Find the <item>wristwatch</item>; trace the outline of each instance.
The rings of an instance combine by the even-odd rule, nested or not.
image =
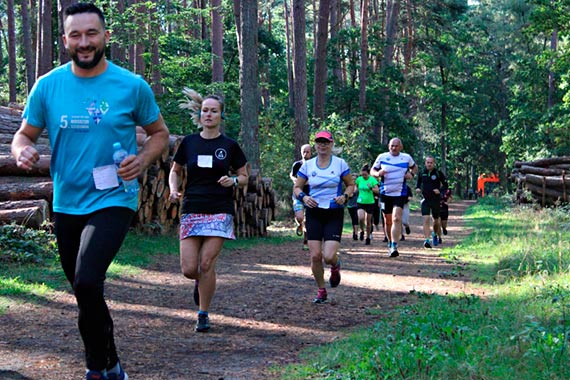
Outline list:
[[[232,177],[234,182],[234,187],[236,187],[236,189],[239,185],[238,177],[237,176],[233,176],[235,177]]]

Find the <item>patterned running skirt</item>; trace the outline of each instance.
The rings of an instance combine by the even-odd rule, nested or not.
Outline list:
[[[194,236],[206,236],[221,237],[227,239],[235,240],[233,215],[224,213],[216,214],[203,214],[191,213],[189,214],[182,214],[180,220],[180,240]]]

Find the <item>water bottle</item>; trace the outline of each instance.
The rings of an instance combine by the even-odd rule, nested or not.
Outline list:
[[[122,148],[120,141],[113,144],[114,151],[113,156],[114,163],[118,170],[122,161],[128,156],[128,152]],[[139,188],[138,180],[136,178],[132,180],[124,180],[119,177],[119,178],[123,183],[124,191],[130,194],[138,194]]]

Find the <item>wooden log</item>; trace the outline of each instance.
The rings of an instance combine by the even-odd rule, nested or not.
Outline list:
[[[44,221],[49,221],[50,216],[49,205],[46,200],[41,199],[39,200],[30,200],[18,201],[0,202],[0,223],[5,224],[13,222],[32,228],[40,228]]]
[[[557,176],[565,174],[565,173],[570,174],[570,172],[559,168],[546,168],[526,165],[522,165],[520,168],[520,172],[526,174],[533,174],[545,176]]]
[[[526,182],[542,186],[544,183],[548,187],[561,187],[565,186],[570,190],[570,174],[563,176],[558,177],[550,176],[542,176],[528,173],[525,177]]]
[[[554,200],[560,200],[567,203],[570,199],[568,194],[565,194],[561,191],[546,187],[541,186],[526,182],[524,186],[530,191],[534,194]]]
[[[519,169],[523,165],[539,167],[548,167],[553,165],[562,164],[570,164],[570,156],[563,156],[559,157],[554,157],[541,159],[528,162],[516,161],[514,166]]]
[[[47,155],[40,155],[40,159],[34,166],[31,170],[25,170],[18,167],[16,163],[15,158],[11,155],[4,154],[0,154],[0,176],[23,176],[46,177],[50,177],[50,164],[51,156]]]
[[[32,199],[44,199],[51,203],[53,199],[53,184],[51,179],[46,177],[26,177],[4,176],[0,176],[0,201],[12,201]]]

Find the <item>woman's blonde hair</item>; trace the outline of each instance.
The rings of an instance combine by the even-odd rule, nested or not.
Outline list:
[[[220,110],[222,113],[222,119],[225,106],[223,98],[221,96],[213,94],[214,95],[209,95],[204,98],[196,91],[185,86],[182,92],[185,96],[185,99],[181,100],[179,106],[182,109],[188,109],[191,113],[192,121],[196,126],[201,127],[200,122],[200,113],[203,101],[207,99],[213,99],[217,101],[220,105]]]

